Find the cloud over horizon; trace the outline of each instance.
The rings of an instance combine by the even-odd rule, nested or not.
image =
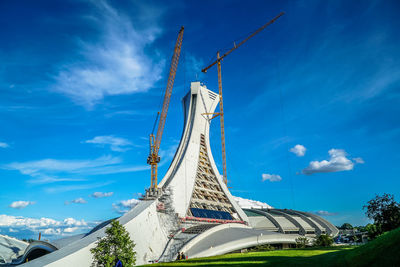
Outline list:
[[[137,205],[140,201],[141,200],[136,199],[132,198],[134,199],[123,200],[116,203],[113,203],[112,206],[114,210],[115,211],[120,214],[123,214],[127,212]]]
[[[67,218],[60,221],[49,218],[42,217],[41,219],[28,217],[5,215],[7,214],[0,214],[0,228],[2,233],[13,233],[10,235],[19,238],[36,238],[40,231],[44,237],[50,238],[54,238],[62,236],[66,236],[79,233],[88,231],[98,223],[96,222],[87,222],[84,220],[77,220],[73,218]]]
[[[274,208],[266,203],[254,200],[242,198],[241,197],[233,196],[233,197],[238,204],[241,208],[265,208],[269,209]]]

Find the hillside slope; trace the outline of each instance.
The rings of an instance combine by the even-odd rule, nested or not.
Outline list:
[[[193,259],[168,263],[156,264],[156,266],[214,266],[218,265],[235,266],[254,266],[258,265],[267,266],[352,266],[400,266],[400,228],[387,233],[364,245],[357,247],[341,247],[319,248],[295,249],[272,251],[228,254],[214,257]]]

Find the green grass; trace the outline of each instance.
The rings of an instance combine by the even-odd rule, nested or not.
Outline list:
[[[270,266],[400,266],[400,228],[381,236],[373,241],[365,245],[357,247],[340,247],[318,248],[296,249],[258,252],[240,253],[228,254],[220,256],[192,259],[167,263],[158,264],[154,266],[216,266],[220,265],[235,266],[253,266],[257,265]]]

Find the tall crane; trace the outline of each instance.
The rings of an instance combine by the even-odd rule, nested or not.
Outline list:
[[[217,53],[217,59],[212,63],[208,66],[202,69],[202,72],[206,73],[208,69],[217,64],[218,74],[218,85],[219,91],[220,101],[219,105],[220,109],[219,113],[215,113],[214,118],[219,115],[220,116],[221,134],[222,157],[223,169],[223,179],[225,184],[227,184],[226,156],[225,147],[225,142],[224,119],[223,103],[222,90],[222,79],[221,66],[221,62],[225,57],[238,48],[246,42],[264,29],[268,26],[273,23],[280,17],[285,14],[282,12],[255,31],[238,44],[234,43],[234,46],[224,54],[221,57],[219,50]]]
[[[179,61],[183,37],[184,27],[182,26],[178,34],[177,40],[175,46],[174,51],[171,62],[168,80],[163,102],[162,110],[158,124],[156,136],[154,136],[154,129],[157,123],[157,119],[156,121],[151,134],[150,135],[150,151],[149,155],[147,159],[147,163],[151,166],[151,186],[148,192],[151,195],[157,192],[157,172],[158,164],[160,161],[160,157],[158,154],[162,137],[169,105],[174,82]],[[159,112],[157,116],[158,119]]]

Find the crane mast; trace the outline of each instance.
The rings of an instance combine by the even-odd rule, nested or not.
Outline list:
[[[280,17],[285,14],[282,12],[271,20],[259,28],[254,32],[247,37],[238,44],[234,43],[234,46],[224,54],[221,57],[219,50],[217,53],[217,59],[212,63],[208,66],[202,69],[202,72],[206,73],[208,69],[217,64],[218,76],[218,84],[220,99],[220,112],[215,114],[214,118],[219,115],[220,116],[221,134],[222,157],[223,171],[223,179],[225,184],[227,184],[226,156],[225,145],[224,117],[223,105],[222,90],[222,80],[221,61],[228,55],[246,42],[264,29],[268,26],[273,23]]]
[[[184,27],[182,26],[179,32],[175,46],[174,51],[171,62],[168,80],[163,102],[162,110],[160,116],[156,136],[154,136],[154,131],[150,135],[150,151],[149,155],[147,159],[147,163],[151,166],[151,185],[148,193],[150,196],[157,192],[157,172],[158,164],[160,161],[160,157],[158,154],[162,137],[169,105],[174,82],[179,61],[183,37]]]

